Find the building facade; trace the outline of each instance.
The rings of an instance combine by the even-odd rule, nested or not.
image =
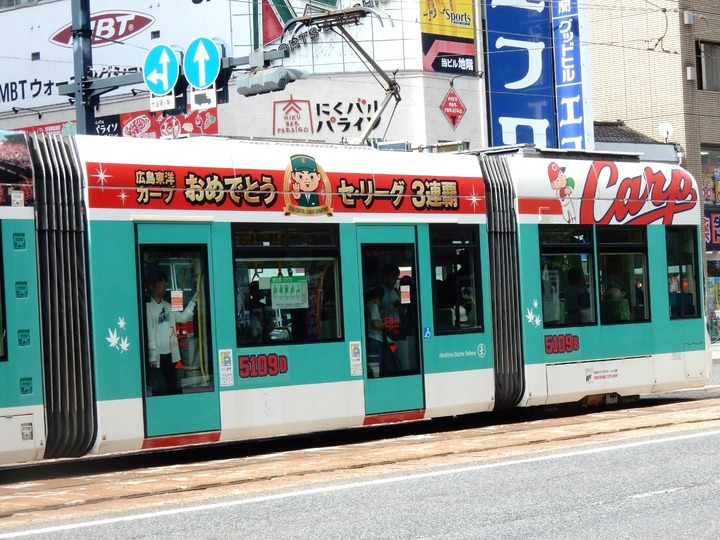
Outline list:
[[[142,72],[161,81],[168,65],[181,64],[185,75],[186,63],[199,61],[188,53],[201,36],[221,44],[223,57],[247,59],[245,71],[258,66],[256,52],[286,51],[283,66],[307,71],[309,78],[289,84],[283,91],[246,98],[230,90],[216,109],[206,95],[201,101],[212,104],[187,117],[164,113],[145,96],[132,99],[149,90],[139,83],[102,94],[96,116],[100,117],[97,134],[160,136],[207,133],[261,137],[284,137],[341,142],[367,136],[367,123],[373,119],[372,139],[409,141],[415,148],[457,140],[472,148],[531,142],[543,147],[592,148],[592,124],[585,12],[578,0],[492,0],[488,2],[429,0],[258,0],[243,2],[227,0],[127,1],[91,0],[92,78]],[[6,42],[13,45],[13,54],[0,57],[0,129],[28,128],[72,132],[72,96],[59,92],[73,82],[72,0],[6,0],[0,4],[0,30]],[[171,47],[169,64],[147,65],[158,46]],[[344,11],[343,20],[327,13]],[[376,125],[373,115],[382,113]]]
[[[649,2],[642,0],[611,0],[588,8],[591,74],[594,118],[598,121],[621,121],[635,130],[663,142],[676,143],[684,166],[702,183],[706,221],[705,233],[709,306],[720,305],[720,126],[717,120],[720,113],[720,8],[715,0],[660,0]]]
[[[93,76],[106,77],[139,71],[153,48],[162,44],[183,52],[198,37],[207,37],[223,46],[222,56],[249,59],[254,51],[288,50],[283,66],[305,70],[311,76],[288,85],[285,90],[248,97],[236,93],[233,79],[229,84],[227,102],[186,115],[151,114],[149,94],[144,84],[119,88],[102,96],[95,116],[101,118],[98,134],[165,136],[194,133],[320,140],[330,142],[352,141],[361,135],[385,99],[388,86],[375,69],[354,51],[339,29],[307,24],[290,24],[293,19],[337,9],[367,8],[367,13],[342,28],[399,86],[400,102],[392,98],[370,136],[377,139],[410,141],[415,147],[460,140],[471,146],[487,146],[482,51],[481,40],[476,38],[476,5],[470,2],[449,13],[428,9],[426,3],[402,0],[373,0],[360,3],[341,0],[300,1],[290,0],[266,0],[254,2],[183,0],[145,2],[137,0],[91,0]],[[72,80],[71,0],[17,1],[0,3],[0,28],[5,42],[13,44],[13,55],[0,57],[0,129],[28,128],[72,132],[75,110],[68,96],[58,95],[58,89]]]
[[[674,156],[702,182],[706,221],[706,273],[711,289],[710,306],[720,305],[720,95],[720,10],[715,0],[607,0],[601,4],[542,0],[427,0],[259,0],[244,2],[228,0],[90,0],[93,78],[105,78],[141,72],[167,76],[162,63],[154,72],[145,64],[160,44],[178,51],[177,64],[202,61],[185,54],[201,36],[218,44],[220,56],[247,61],[224,86],[225,97],[181,112],[158,109],[144,83],[123,86],[102,95],[94,111],[96,134],[141,137],[174,137],[196,133],[353,143],[364,137],[386,142],[405,141],[414,149],[439,146],[474,148],[521,143],[552,147],[642,152],[647,159],[671,160]],[[0,56],[0,129],[21,129],[49,133],[75,133],[75,99],[58,91],[73,80],[72,0],[0,0],[0,32],[9,54]],[[309,78],[291,83],[280,91],[244,97],[234,87],[240,74],[258,67],[257,52],[286,51],[287,58],[273,63],[308,72]],[[596,140],[593,121],[617,123],[648,139]],[[322,18],[325,13],[340,10],[356,14],[342,21]],[[391,96],[389,80],[399,86]]]

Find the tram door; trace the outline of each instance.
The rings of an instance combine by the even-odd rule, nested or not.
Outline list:
[[[208,253],[210,246],[210,225],[157,223],[137,225],[139,275],[142,285],[142,313],[144,342],[142,371],[146,420],[146,436],[150,437],[219,430],[220,426],[219,399],[213,366],[211,320]]]
[[[424,409],[424,402],[419,333],[419,316],[417,287],[418,279],[417,270],[416,231],[414,226],[396,226],[364,225],[358,227],[358,242],[361,265],[361,283],[363,288],[364,338],[363,344],[366,380],[365,390],[366,414],[372,414]]]

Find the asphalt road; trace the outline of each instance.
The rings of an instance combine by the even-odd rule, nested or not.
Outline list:
[[[623,443],[589,445],[581,449],[542,452],[532,456],[489,460],[475,459],[459,462],[449,458],[444,466],[428,467],[419,463],[412,470],[400,472],[380,468],[370,477],[279,489],[261,494],[226,494],[201,504],[166,504],[163,510],[125,512],[108,518],[81,520],[1,534],[0,538],[33,538],[76,539],[80,538],[151,539],[245,538],[250,539],[494,539],[541,539],[568,540],[606,538],[630,539],[691,538],[699,540],[717,538],[716,509],[720,503],[719,470],[720,428],[673,435],[648,437]]]
[[[709,508],[720,504],[716,491],[718,431],[720,427],[720,388],[710,388],[646,399],[635,405],[504,419],[483,415],[434,430],[435,423],[387,436],[328,445],[329,435],[317,436],[315,444],[283,451],[172,461],[172,456],[157,454],[169,460],[164,466],[146,456],[144,466],[93,471],[80,469],[75,473],[0,484],[0,538],[94,538],[100,535],[115,538],[282,538],[464,538],[502,537],[561,538],[592,538],[612,535],[621,538],[646,538],[635,530],[647,519],[655,538],[674,538],[669,525],[682,526],[707,512],[690,495],[698,492]],[[704,529],[691,529],[695,538],[707,538],[708,521]],[[576,521],[585,527],[587,536],[571,526]],[[623,534],[617,521],[634,526]],[[658,506],[645,506],[643,500],[656,501]],[[661,510],[664,504],[672,507],[666,514]]]

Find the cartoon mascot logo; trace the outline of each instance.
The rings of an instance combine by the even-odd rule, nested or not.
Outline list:
[[[324,170],[318,165],[313,157],[306,155],[292,155],[285,172],[284,183],[285,214],[312,216],[324,214],[332,215],[332,209],[330,205],[331,188],[329,180]]]
[[[576,223],[577,221],[574,204],[570,197],[575,187],[574,179],[566,177],[565,172],[566,168],[558,166],[556,162],[551,162],[548,167],[548,175],[551,187],[555,190],[561,205],[563,217],[567,223]]]

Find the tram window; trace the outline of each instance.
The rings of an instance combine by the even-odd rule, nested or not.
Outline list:
[[[239,246],[250,247],[282,247],[323,246],[332,248],[338,246],[337,235],[337,227],[333,227],[313,225],[299,225],[275,226],[270,224],[253,227],[233,227],[233,242],[236,250]]]
[[[233,225],[234,276],[236,295],[236,326],[238,347],[280,342],[291,343],[313,342],[342,339],[342,334],[338,232],[336,226],[266,225],[257,226]]]
[[[214,390],[211,333],[207,330],[212,327],[207,292],[207,255],[205,246],[194,244],[140,244],[139,249],[141,275],[144,285],[144,295],[143,300],[146,368],[145,373],[145,389],[147,397],[177,394],[210,392]]]
[[[434,280],[433,295],[436,308],[434,322],[437,334],[469,329],[481,329],[483,325],[480,292],[479,251],[478,228],[471,225],[430,225],[430,246]]]
[[[596,324],[597,320],[595,273],[592,227],[541,226],[539,231],[540,235],[540,284],[542,297],[543,321],[544,327],[571,326]]]
[[[648,271],[646,227],[615,226],[596,228],[598,251],[598,268],[600,280],[600,290],[601,320],[602,324],[648,321],[650,317],[648,286]]]
[[[555,246],[559,245],[564,246],[571,244],[587,245],[592,244],[592,231],[590,227],[553,226],[541,227],[540,236],[540,244],[543,246]]]
[[[669,305],[671,319],[700,317],[699,305],[699,289],[697,241],[695,229],[690,227],[673,227],[667,229],[666,238],[667,260],[667,270]]]

